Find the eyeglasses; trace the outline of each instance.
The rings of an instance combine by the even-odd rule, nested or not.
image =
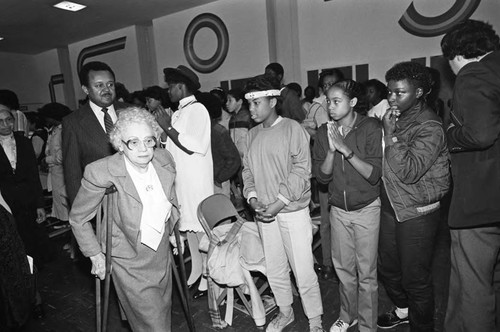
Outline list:
[[[4,126],[12,125],[15,121],[13,117],[7,117],[9,118],[1,119],[0,118],[0,123],[3,123]]]
[[[141,147],[141,141],[145,147],[147,148],[151,148],[156,146],[157,142],[156,137],[152,136],[144,138],[142,141],[140,139],[136,138],[131,139],[127,141],[126,142],[122,140],[122,142],[126,145],[128,149],[132,151],[137,150]]]

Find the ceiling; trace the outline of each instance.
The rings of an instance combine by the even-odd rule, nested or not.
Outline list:
[[[60,47],[129,26],[146,22],[159,17],[211,2],[216,0],[72,0],[88,7],[78,12],[72,12],[52,7],[60,0],[1,0],[2,9],[0,11],[0,37],[4,38],[0,43],[0,52],[6,52],[28,54],[37,54],[52,49]]]

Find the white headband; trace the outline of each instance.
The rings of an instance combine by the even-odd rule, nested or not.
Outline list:
[[[270,89],[272,90],[258,91],[250,92],[245,94],[245,99],[249,100],[263,97],[271,97],[280,96],[281,90],[275,89]]]

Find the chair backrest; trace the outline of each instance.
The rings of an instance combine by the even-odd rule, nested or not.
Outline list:
[[[210,234],[212,229],[216,226],[225,221],[231,222],[233,218],[237,218],[239,216],[237,211],[231,201],[228,197],[222,194],[215,194],[210,196],[205,199],[199,204],[197,212],[198,218],[206,233]]]

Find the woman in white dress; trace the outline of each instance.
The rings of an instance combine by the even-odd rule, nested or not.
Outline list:
[[[180,205],[181,214],[179,227],[180,231],[186,232],[192,260],[191,273],[187,282],[189,286],[193,286],[202,274],[202,255],[199,251],[199,242],[204,234],[203,229],[197,218],[197,209],[200,202],[214,193],[213,182],[213,166],[211,146],[211,123],[209,114],[205,107],[197,101],[193,94],[201,87],[197,75],[186,67],[181,65],[176,68],[165,68],[164,72],[170,98],[172,102],[179,102],[179,109],[170,117],[165,111],[157,112],[155,115],[158,122],[165,132],[166,136],[164,141],[165,147],[172,155],[177,166],[176,189]],[[207,279],[202,277],[198,286],[198,291],[193,294],[194,299],[207,295]]]

